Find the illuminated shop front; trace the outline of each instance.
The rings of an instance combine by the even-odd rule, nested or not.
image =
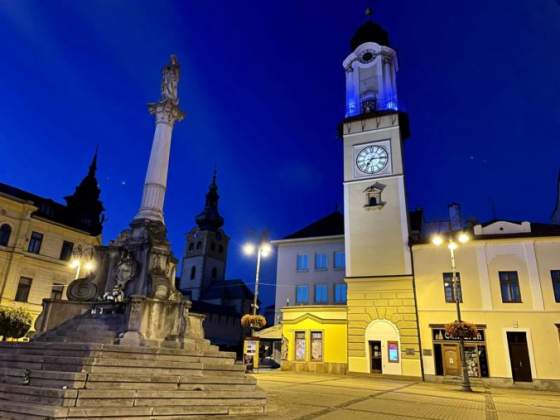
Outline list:
[[[461,376],[461,358],[458,338],[451,337],[447,334],[443,325],[431,325],[432,330],[433,352],[435,367],[435,374],[438,376]],[[473,338],[465,338],[465,356],[469,377],[489,377],[488,361],[486,349],[485,332],[484,326],[477,325],[477,336]]]

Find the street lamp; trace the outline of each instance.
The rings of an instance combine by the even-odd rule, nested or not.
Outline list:
[[[76,270],[75,276],[75,280],[79,278],[82,268],[89,274],[91,272],[95,269],[95,263],[93,257],[93,248],[84,249],[80,244],[72,251],[72,257],[69,264],[70,267]]]
[[[260,243],[256,245],[252,243],[246,243],[243,247],[243,251],[246,255],[250,256],[256,253],[257,255],[256,275],[255,280],[255,286],[254,301],[252,305],[253,309],[253,316],[257,315],[258,303],[259,282],[261,259],[262,257],[266,258],[271,254],[272,250],[272,246],[263,238]]]
[[[460,306],[459,291],[459,286],[456,273],[455,252],[459,245],[467,243],[470,239],[469,235],[464,232],[460,232],[457,236],[457,241],[454,240],[453,236],[448,237],[447,247],[450,252],[452,275],[452,282],[454,299],[456,304],[457,322],[462,323]],[[460,334],[459,340],[460,346],[461,363],[463,379],[462,386],[462,391],[472,391],[465,357],[464,334]],[[443,236],[439,235],[434,235],[432,238],[432,243],[437,246],[441,246],[444,242]]]

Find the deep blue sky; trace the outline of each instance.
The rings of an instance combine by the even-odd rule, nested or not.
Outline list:
[[[218,167],[221,208],[231,240],[228,275],[252,281],[255,265],[238,251],[245,238],[266,227],[276,239],[334,210],[342,201],[342,149],[335,130],[344,110],[344,76],[341,62],[349,52],[349,39],[362,20],[366,1],[104,1],[0,1],[0,157],[0,181],[61,201],[85,174],[96,144],[100,147],[98,175],[108,219],[103,240],[113,239],[129,222],[138,208],[153,132],[153,121],[144,104],[159,99],[160,68],[174,52],[182,63],[181,103],[188,116],[174,130],[165,214],[175,254],[182,255],[184,233],[193,226],[193,218],[201,209],[214,166]],[[389,31],[392,45],[399,53],[398,89],[401,108],[410,114],[412,137],[405,147],[409,208],[423,207],[430,219],[445,217],[449,201],[461,202],[466,216],[490,219],[492,199],[499,217],[547,222],[554,205],[560,134],[560,5],[558,0],[494,0],[448,1],[393,0],[376,2],[375,19]],[[275,280],[269,261],[264,283]],[[269,300],[273,287],[263,287]]]

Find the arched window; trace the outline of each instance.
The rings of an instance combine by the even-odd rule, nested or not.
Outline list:
[[[201,241],[198,241],[196,245],[196,249],[199,250],[201,249],[202,245]]]
[[[224,250],[222,245],[219,245],[218,247],[218,251],[220,254],[223,253],[223,249]]]
[[[194,243],[191,242],[189,245],[188,250],[191,251],[194,249]]]
[[[0,245],[4,246],[8,245],[11,233],[11,227],[7,224],[3,224],[0,228]]]
[[[217,276],[217,270],[215,266],[214,268],[212,268],[211,272],[211,276],[212,280],[216,280]]]
[[[193,266],[191,269],[190,278],[192,281],[195,277],[196,273],[196,266]]]
[[[215,251],[216,245],[214,242],[212,242],[210,247],[211,249],[211,251]]]

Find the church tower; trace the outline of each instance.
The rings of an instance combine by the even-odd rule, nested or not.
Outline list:
[[[76,188],[73,194],[65,197],[67,204],[67,216],[70,223],[96,236],[101,234],[104,218],[103,214],[104,208],[100,198],[100,191],[96,177],[97,163],[97,150],[96,150],[91,163],[87,174]]]
[[[224,232],[222,228],[224,221],[218,210],[219,195],[216,180],[216,173],[213,178],[208,190],[204,210],[195,218],[197,226],[190,231],[187,235],[179,288],[183,292],[190,295],[192,300],[199,300],[204,297],[204,293],[213,283],[223,281],[225,277],[227,250],[229,238]]]
[[[343,62],[346,78],[346,114],[342,129],[344,161],[344,199],[346,266],[346,281],[348,285],[348,371],[397,375],[421,376],[420,351],[418,339],[405,186],[405,173],[403,165],[403,145],[408,133],[408,121],[405,114],[399,111],[396,84],[396,74],[398,67],[396,52],[390,47],[388,34],[383,28],[371,20],[369,11],[367,21],[358,29],[351,41],[351,52]]]

